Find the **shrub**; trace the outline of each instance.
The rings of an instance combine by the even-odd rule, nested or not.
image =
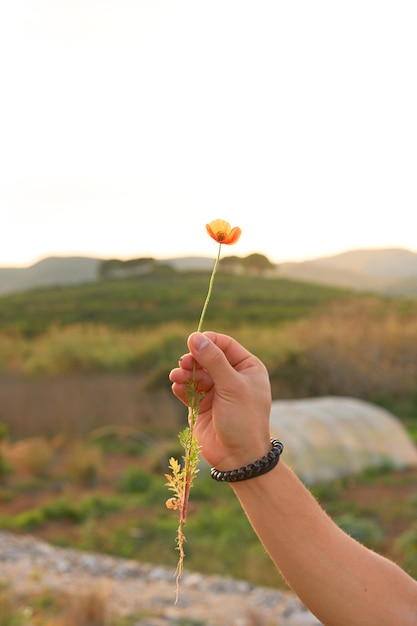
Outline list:
[[[15,470],[19,468],[32,476],[39,477],[47,476],[49,472],[51,463],[55,454],[55,450],[53,445],[43,437],[31,437],[33,438],[22,439],[14,444],[10,444],[4,447],[4,452],[6,459]]]
[[[395,550],[400,556],[402,565],[412,577],[417,578],[417,522],[414,522],[409,528],[396,539],[395,544]]]
[[[36,509],[25,511],[10,519],[9,524],[9,528],[29,530],[43,525],[46,521],[45,514],[42,508],[36,508]]]
[[[78,485],[87,486],[94,486],[98,481],[100,470],[102,466],[102,452],[100,448],[96,446],[88,445],[82,442],[75,442],[70,447],[67,454],[67,466],[70,478]]]
[[[151,475],[144,469],[136,465],[131,465],[123,471],[119,479],[118,487],[122,492],[133,493],[144,492],[148,490],[151,484]]]
[[[361,543],[373,549],[377,549],[380,548],[385,538],[385,532],[377,522],[367,518],[361,518],[347,513],[336,518],[335,519],[336,523],[348,534]]]
[[[7,462],[1,449],[0,450],[0,485],[4,480],[5,476],[12,470]]]

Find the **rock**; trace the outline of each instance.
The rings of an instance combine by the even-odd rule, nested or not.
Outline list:
[[[0,538],[1,581],[14,593],[26,592],[39,593],[42,589],[69,592],[80,595],[90,592],[101,595],[110,614],[125,616],[141,612],[148,615],[134,626],[174,626],[184,622],[204,626],[262,626],[315,626],[319,624],[313,616],[291,592],[262,587],[256,587],[246,581],[216,576],[205,576],[199,573],[185,572],[181,583],[179,601],[175,605],[175,570],[97,554],[79,552],[72,549],[57,548],[28,536],[1,531]]]

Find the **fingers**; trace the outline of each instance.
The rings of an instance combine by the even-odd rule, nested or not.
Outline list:
[[[186,404],[186,391],[185,386],[193,377],[200,390],[207,392],[215,385],[218,390],[237,389],[240,379],[238,372],[242,373],[246,371],[248,373],[259,369],[259,361],[233,338],[219,333],[210,331],[203,333],[195,332],[190,335],[188,342],[190,353],[182,356],[178,368],[173,369],[169,375],[172,384],[172,391],[180,400]]]
[[[211,364],[216,357],[216,352],[219,360],[225,365],[225,361],[221,355],[220,351],[223,353],[231,367],[239,369],[239,365],[248,358],[254,356],[235,340],[229,336],[218,333],[208,331],[204,333],[192,333],[188,340],[191,353],[186,354],[181,357],[179,363],[180,368],[191,371],[195,362],[197,369],[206,366],[201,363],[202,351],[213,343],[219,350],[211,350],[211,359],[207,351],[205,361],[208,358]],[[200,359],[196,358],[200,355]]]
[[[175,396],[188,406],[187,385],[193,377],[198,388],[206,393],[213,387],[213,381],[208,371],[202,368],[195,360],[191,354],[186,354],[179,360],[179,367],[172,369],[169,375],[169,378],[172,383],[172,390]]]
[[[192,370],[195,361],[193,357],[190,353],[189,353],[182,356],[179,362],[179,367],[186,370]],[[200,366],[199,366],[196,362],[196,367],[202,367]]]
[[[174,382],[171,387],[173,394],[182,402],[187,406],[188,406],[188,401],[186,392],[186,388],[184,384],[176,383]]]
[[[169,376],[171,382],[183,384],[191,378],[193,370],[196,378],[205,387],[214,383],[221,386],[227,386],[236,373],[257,363],[257,359],[239,343],[229,336],[209,331],[204,333],[195,332],[191,334],[188,340],[188,344],[191,353],[183,355],[180,360],[179,367],[172,370]]]
[[[249,357],[254,356],[234,339],[227,335],[211,331],[207,331],[203,333],[192,333],[189,338],[188,343],[191,352],[198,362],[205,366],[205,364],[201,359],[203,353],[210,361],[216,358],[217,351],[217,358],[223,361],[220,355],[223,353],[227,361],[235,369],[239,364]],[[216,351],[211,348],[212,343],[220,350]]]
[[[172,370],[169,375],[169,378],[172,383],[185,384],[191,380],[192,376],[192,370],[180,367]],[[213,382],[211,377],[209,373],[205,370],[198,366],[195,371],[194,377],[195,381],[201,389],[206,389],[211,386]]]
[[[188,340],[188,345],[193,356],[198,364],[209,372],[212,379],[218,390],[223,389],[232,388],[237,382],[239,378],[238,373],[248,372],[254,367],[256,368],[258,364],[258,359],[232,338],[226,335],[212,332],[204,333],[192,333]]]

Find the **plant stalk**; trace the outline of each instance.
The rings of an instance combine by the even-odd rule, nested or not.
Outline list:
[[[199,403],[203,394],[199,392],[195,381],[196,371],[196,363],[194,359],[193,363],[192,376],[188,393],[189,409],[188,422],[189,420],[189,432],[185,449],[184,466],[184,489],[180,505],[180,510],[179,523],[177,535],[177,545],[179,552],[179,558],[176,575],[176,604],[178,600],[179,590],[179,582],[183,572],[184,550],[183,545],[185,538],[183,530],[187,519],[188,504],[191,486],[195,471],[195,440],[194,431],[199,409]],[[205,316],[212,292],[215,277],[220,259],[221,249],[221,243],[219,243],[218,253],[213,268],[209,283],[207,295],[204,303],[197,328],[197,332],[201,332]]]

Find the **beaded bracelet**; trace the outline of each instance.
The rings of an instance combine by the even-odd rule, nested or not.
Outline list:
[[[271,451],[260,459],[252,463],[234,470],[222,471],[212,467],[210,472],[213,479],[220,482],[236,482],[245,480],[265,474],[274,468],[278,463],[284,447],[281,441],[275,439],[271,439],[272,448]]]

